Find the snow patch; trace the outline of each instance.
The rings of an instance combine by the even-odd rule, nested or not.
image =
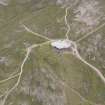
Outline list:
[[[70,40],[55,40],[57,41],[53,41],[51,44],[51,46],[52,46],[58,49],[65,49],[71,47],[72,44]]]

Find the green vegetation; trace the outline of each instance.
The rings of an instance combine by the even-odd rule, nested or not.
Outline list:
[[[25,62],[19,84],[8,96],[6,100],[5,105],[105,105],[105,85],[98,76],[93,70],[70,53],[64,53],[66,50],[59,51],[59,50],[51,47],[50,42],[47,44],[33,48],[26,62]],[[57,5],[56,0],[51,1],[51,0],[11,0],[7,6],[0,5],[0,105],[2,101],[5,96],[5,92],[9,93],[8,92],[17,82],[21,68],[22,63],[27,51],[27,48],[32,45],[42,43],[46,41],[46,39],[36,36],[31,33],[27,32],[22,25],[26,25],[30,29],[35,32],[52,39],[56,39],[65,38],[66,29],[67,29],[64,19],[65,12],[65,8],[63,8],[66,4],[62,6],[61,5]],[[105,72],[105,53],[104,55],[105,49],[105,27],[103,26],[102,28],[94,32],[88,37],[81,41],[82,42],[77,43],[79,51],[82,57],[95,66],[104,74]],[[76,10],[78,6],[75,6],[75,8],[70,9],[68,17],[68,23],[72,26],[70,31],[71,33],[70,39],[75,41],[92,30],[101,25],[104,21],[103,17],[99,23],[93,26],[88,26],[85,22],[81,21],[76,21],[75,19],[78,12]],[[16,75],[16,76],[12,78],[12,75]]]

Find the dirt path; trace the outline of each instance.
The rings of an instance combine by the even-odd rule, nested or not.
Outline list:
[[[24,65],[26,62],[30,54],[30,53],[32,50],[34,48],[45,45],[45,44],[49,43],[49,41],[45,41],[47,42],[44,42],[40,44],[34,44],[26,49],[26,54],[24,59],[22,63],[20,69],[21,67],[21,71],[20,71],[18,79],[16,83],[6,94],[3,100],[2,105],[5,105],[6,100],[12,91],[19,85],[23,72]]]
[[[33,51],[31,50],[37,47],[42,46],[43,46],[53,41],[54,41],[54,40],[40,34],[34,32],[27,27],[23,24],[23,26],[25,29],[27,31],[33,34],[34,35],[44,39],[48,41],[46,41],[40,44],[34,44],[29,47],[26,49],[26,53],[25,58],[24,58],[22,63],[20,67],[20,73],[19,73],[8,78],[4,80],[0,81],[0,83],[6,82],[7,81],[18,76],[18,79],[16,83],[10,90],[6,92],[4,97],[2,105],[5,105],[5,103],[8,97],[12,92],[14,90],[18,87],[19,83],[20,83],[23,72],[24,66],[26,62],[27,61],[31,51]],[[75,42],[72,43],[74,43],[74,47],[72,47],[72,54],[75,56],[81,61],[85,64],[89,66],[91,68],[92,68],[93,71],[97,73],[96,74],[100,77],[104,84],[105,82],[105,77],[103,75],[97,68],[86,61],[81,57],[77,49],[77,42],[79,42],[89,36],[91,35],[89,34],[91,34],[98,30],[104,26],[105,26],[105,23],[99,27],[86,35]],[[65,35],[66,39],[63,40],[67,40],[67,38],[70,42],[68,35],[70,31],[70,26],[67,20],[68,11],[70,8],[71,7],[67,7],[65,10],[66,14],[65,15],[65,23],[67,27],[67,31]],[[90,101],[87,100],[83,97],[77,92],[73,89],[71,90],[78,95],[82,100],[90,102]],[[94,105],[96,105],[95,102]],[[91,103],[93,103],[92,101]]]

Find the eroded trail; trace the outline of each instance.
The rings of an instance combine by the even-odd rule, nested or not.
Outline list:
[[[45,45],[45,44],[49,43],[49,41],[45,41],[47,42],[44,42],[40,44],[35,44],[27,48],[26,51],[27,52],[23,61],[20,68],[21,68],[21,71],[20,71],[18,79],[16,83],[13,87],[13,88],[10,89],[6,94],[3,100],[2,105],[5,105],[6,100],[11,92],[16,88],[17,88],[18,84],[19,85],[22,75],[24,66],[29,56],[31,51],[32,51],[32,49],[36,47]]]
[[[103,23],[103,24],[99,26],[85,35],[77,40],[76,39],[76,43],[79,43],[90,36],[94,33],[99,30],[105,26],[105,23]]]
[[[27,53],[21,65],[21,70],[19,74],[19,77],[16,84],[13,86],[14,87],[10,89],[6,94],[3,100],[2,105],[4,105],[6,101],[6,100],[11,92],[19,85],[21,77],[23,72],[23,68],[26,61],[27,60],[31,50],[27,49]]]
[[[47,40],[51,40],[51,39],[45,36],[38,33],[34,32],[25,25],[23,23],[22,25],[25,29],[27,31],[30,33],[32,33],[32,34],[41,38],[43,38]]]
[[[68,9],[69,11],[70,7],[67,7],[65,10],[65,24],[67,27],[67,31],[65,35],[68,40],[69,38],[70,29],[71,29],[67,19],[68,13]]]
[[[104,23],[92,31],[88,33],[76,41],[75,42],[69,39],[68,36],[68,35],[70,31],[70,27],[68,22],[67,21],[67,17],[68,9],[71,7],[67,7],[66,9],[65,20],[65,24],[67,25],[68,29],[65,36],[66,36],[67,39],[71,42],[72,42],[74,47],[72,47],[72,51],[73,55],[74,55],[80,60],[87,65],[95,72],[96,72],[96,74],[100,77],[104,84],[105,84],[105,77],[104,76],[99,69],[89,63],[84,59],[82,58],[84,57],[81,57],[78,51],[77,44],[79,42],[83,40],[92,34],[100,29],[105,26],[105,23]]]
[[[79,53],[77,47],[76,43],[74,41],[74,48],[72,48],[73,54],[74,55],[85,64],[89,66],[101,79],[105,85],[105,77],[104,76],[99,69],[89,63],[85,60],[83,58]]]
[[[25,29],[27,31],[33,34],[34,35],[44,39],[47,40],[47,41],[40,44],[34,44],[29,47],[26,49],[26,53],[25,57],[22,62],[20,69],[20,73],[19,73],[4,80],[0,81],[0,83],[2,83],[8,81],[10,79],[14,78],[18,76],[18,79],[15,85],[9,90],[5,93],[2,105],[5,105],[6,101],[8,97],[18,86],[21,80],[22,74],[23,74],[24,66],[29,57],[32,50],[33,49],[37,47],[45,45],[53,41],[54,41],[54,40],[47,37],[34,32],[28,28],[28,27],[23,24],[23,26]],[[77,43],[70,40],[69,40],[70,26],[67,20],[68,11],[70,8],[71,7],[67,7],[65,10],[65,23],[67,27],[67,31],[65,35],[66,39],[63,40],[68,40],[73,43],[74,44],[72,48],[71,46],[72,50],[72,54],[75,56],[81,61],[85,64],[89,66],[91,68],[92,68],[93,71],[97,73],[96,74],[100,77],[104,84],[105,84],[105,78],[101,72],[94,66],[89,63],[81,57],[78,51],[77,44]],[[79,94],[81,93],[79,93],[73,89],[71,89],[74,93],[78,95],[83,101],[86,101],[91,103],[95,105],[96,105],[95,103],[87,100],[82,96]],[[89,33],[85,36],[78,40],[77,42],[79,42],[87,37],[94,32],[98,30],[97,29]],[[105,24],[104,24],[98,28],[99,30],[99,28],[104,26]]]
[[[78,56],[79,60],[80,60],[87,65],[95,72],[96,72],[96,74],[100,77],[104,84],[105,84],[105,77],[104,76],[99,69],[92,65],[86,61],[78,54]]]

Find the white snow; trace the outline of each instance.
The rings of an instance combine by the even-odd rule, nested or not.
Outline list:
[[[52,42],[51,45],[56,48],[59,49],[69,48],[71,45],[71,44],[70,40],[56,40]]]

